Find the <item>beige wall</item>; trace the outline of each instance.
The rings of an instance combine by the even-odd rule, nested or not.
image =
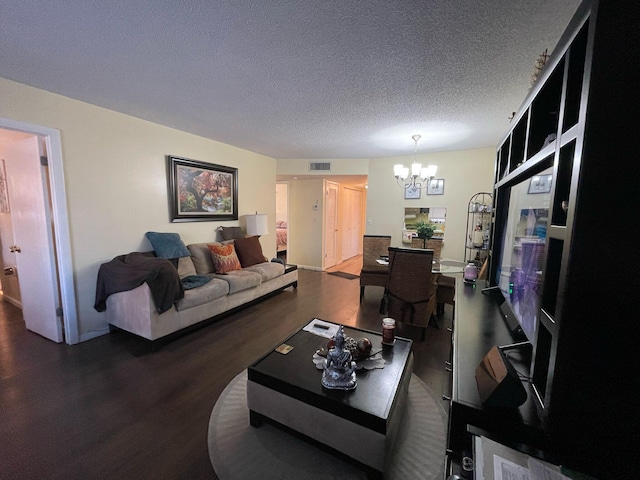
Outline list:
[[[276,184],[276,221],[288,221],[288,182],[281,182]]]
[[[376,235],[392,234],[392,246],[402,246],[402,235],[404,207],[447,207],[445,239],[442,254],[445,258],[462,260],[464,255],[468,201],[473,194],[482,191],[491,192],[494,168],[495,152],[493,148],[417,155],[417,161],[423,164],[434,164],[438,166],[436,178],[445,178],[444,195],[426,195],[422,190],[421,199],[405,200],[403,190],[398,185],[393,173],[393,164],[402,163],[407,166],[413,161],[411,156],[370,159],[367,202],[367,218],[366,233]]]
[[[275,224],[275,189],[276,161],[271,158],[71,99],[0,78],[0,117],[60,130],[61,136],[77,303],[81,340],[107,331],[104,315],[93,310],[97,272],[100,265],[117,255],[139,250],[152,250],[144,236],[145,231],[178,232],[186,243],[215,240],[217,226],[243,224],[241,216],[258,211],[269,215],[271,224]],[[166,155],[174,155],[238,168],[240,221],[236,222],[206,222],[170,223],[167,199]],[[261,238],[265,255],[270,258],[275,255],[275,229],[270,229],[270,233]]]
[[[305,268],[320,270],[322,265],[323,238],[324,184],[323,179],[311,179],[307,180],[290,180],[289,185],[289,217],[288,240],[287,261]],[[317,209],[313,209],[315,205],[319,205]]]
[[[71,240],[71,247],[81,340],[107,331],[104,315],[93,310],[96,277],[99,265],[122,253],[151,249],[144,236],[146,230],[178,232],[186,243],[214,240],[219,222],[171,223],[168,218],[166,171],[166,155],[174,155],[239,168],[239,207],[240,221],[223,223],[227,225],[243,224],[242,216],[257,211],[270,215],[270,225],[275,223],[275,193],[276,161],[268,157],[57,95],[0,78],[0,117],[60,130],[61,136]],[[332,174],[368,174],[366,234],[392,234],[394,245],[400,245],[404,206],[445,206],[448,210],[444,256],[461,259],[463,255],[467,202],[475,192],[490,190],[493,176],[494,148],[419,155],[420,162],[438,164],[438,178],[445,178],[445,195],[424,197],[420,200],[405,200],[392,175],[393,164],[412,161],[410,156],[375,159],[332,159]],[[323,180],[290,181],[290,229],[289,262],[311,267],[322,266]],[[308,174],[308,160],[278,160],[278,174]],[[275,255],[275,230],[260,238],[267,258]],[[317,200],[320,209],[312,210]]]
[[[339,181],[334,175],[368,174],[366,213],[364,220],[365,233],[375,235],[392,235],[392,245],[401,247],[404,207],[447,207],[445,242],[442,255],[446,258],[463,260],[464,256],[468,200],[476,193],[482,191],[491,192],[494,172],[495,148],[470,150],[417,155],[417,160],[425,165],[435,163],[438,167],[437,178],[445,178],[444,195],[426,195],[423,190],[420,200],[405,200],[403,190],[399,187],[393,174],[393,166],[397,163],[410,164],[413,159],[412,155],[385,158],[332,161],[331,178]],[[310,202],[321,194],[301,187],[310,180],[291,180],[290,209],[304,201],[305,209],[299,208],[299,216],[290,216],[290,239],[293,244],[298,234],[304,235],[305,241],[298,246],[305,249],[304,262],[320,262],[303,264],[317,266],[321,265],[321,244],[318,239],[321,234],[321,225],[310,222]],[[277,160],[277,174],[298,175],[307,174],[309,160]],[[288,260],[294,264],[302,259],[302,252],[297,252]],[[354,168],[347,167],[350,161],[354,162]],[[310,248],[318,248],[317,252],[312,252]],[[293,189],[294,184],[301,186]]]
[[[301,159],[278,159],[277,164],[277,175],[314,175],[321,177],[328,175],[367,175],[369,167],[369,159],[315,159],[311,160]],[[331,172],[313,171],[309,171],[309,162],[331,162]]]

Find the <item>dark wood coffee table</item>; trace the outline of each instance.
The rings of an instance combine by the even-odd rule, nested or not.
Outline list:
[[[367,337],[372,341],[374,349],[382,349],[382,356],[386,362],[383,369],[357,370],[357,388],[349,392],[324,389],[321,384],[322,371],[313,364],[312,357],[318,348],[326,344],[327,339],[302,330],[298,331],[282,342],[295,348],[285,355],[272,351],[248,367],[247,398],[251,425],[258,426],[266,419],[289,428],[308,437],[353,460],[366,470],[370,477],[381,477],[404,410],[412,368],[411,340],[397,337],[394,346],[381,346],[382,335],[375,332],[345,327],[345,335],[355,338]]]

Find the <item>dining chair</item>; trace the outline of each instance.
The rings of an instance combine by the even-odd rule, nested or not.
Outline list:
[[[376,261],[388,255],[388,251],[391,241],[391,236],[379,235],[363,235],[363,265],[360,274],[360,303],[364,297],[365,286],[373,286],[386,287],[388,274],[388,265],[382,265]]]
[[[413,237],[411,244],[411,248],[430,249],[434,251],[434,255],[433,260],[437,263],[439,263],[441,259],[441,254],[443,245],[443,241],[441,238],[435,239],[429,239],[425,241],[417,237]]]
[[[437,314],[444,313],[444,305],[447,304],[452,305],[452,323],[455,319],[455,289],[456,279],[453,277],[445,275],[437,275]]]
[[[429,322],[436,309],[437,291],[437,284],[432,272],[433,250],[425,249],[412,249],[393,247],[389,247],[389,269],[387,286],[385,294],[386,315],[401,323],[422,328],[422,335],[420,339],[424,340]]]

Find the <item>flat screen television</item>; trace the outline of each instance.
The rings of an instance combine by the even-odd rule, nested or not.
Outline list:
[[[498,287],[504,299],[501,309],[515,337],[521,340],[525,337],[534,346],[536,338],[536,333],[542,293],[542,277],[544,250],[546,245],[550,211],[553,178],[552,166],[512,185],[501,186],[498,190],[498,205],[500,213],[496,220],[496,239],[494,255],[497,253],[495,273],[492,284]]]

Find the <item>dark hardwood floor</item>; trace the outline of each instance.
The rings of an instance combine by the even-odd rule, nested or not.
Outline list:
[[[300,270],[298,290],[288,289],[266,300],[166,344],[157,352],[151,353],[147,343],[124,332],[117,332],[75,345],[56,344],[26,330],[19,309],[5,302],[0,303],[0,478],[40,479],[101,478],[136,479],[147,478],[180,479],[216,479],[207,451],[207,431],[210,414],[219,395],[232,378],[294,331],[314,317],[379,331],[382,317],[378,312],[382,289],[368,286],[363,304],[359,303],[359,282],[320,272]],[[451,320],[451,307],[447,305],[439,328],[429,327],[426,342],[419,342],[420,331],[399,326],[396,334],[414,339],[414,371],[439,397],[445,380],[444,363],[448,358],[452,338],[447,330]]]

